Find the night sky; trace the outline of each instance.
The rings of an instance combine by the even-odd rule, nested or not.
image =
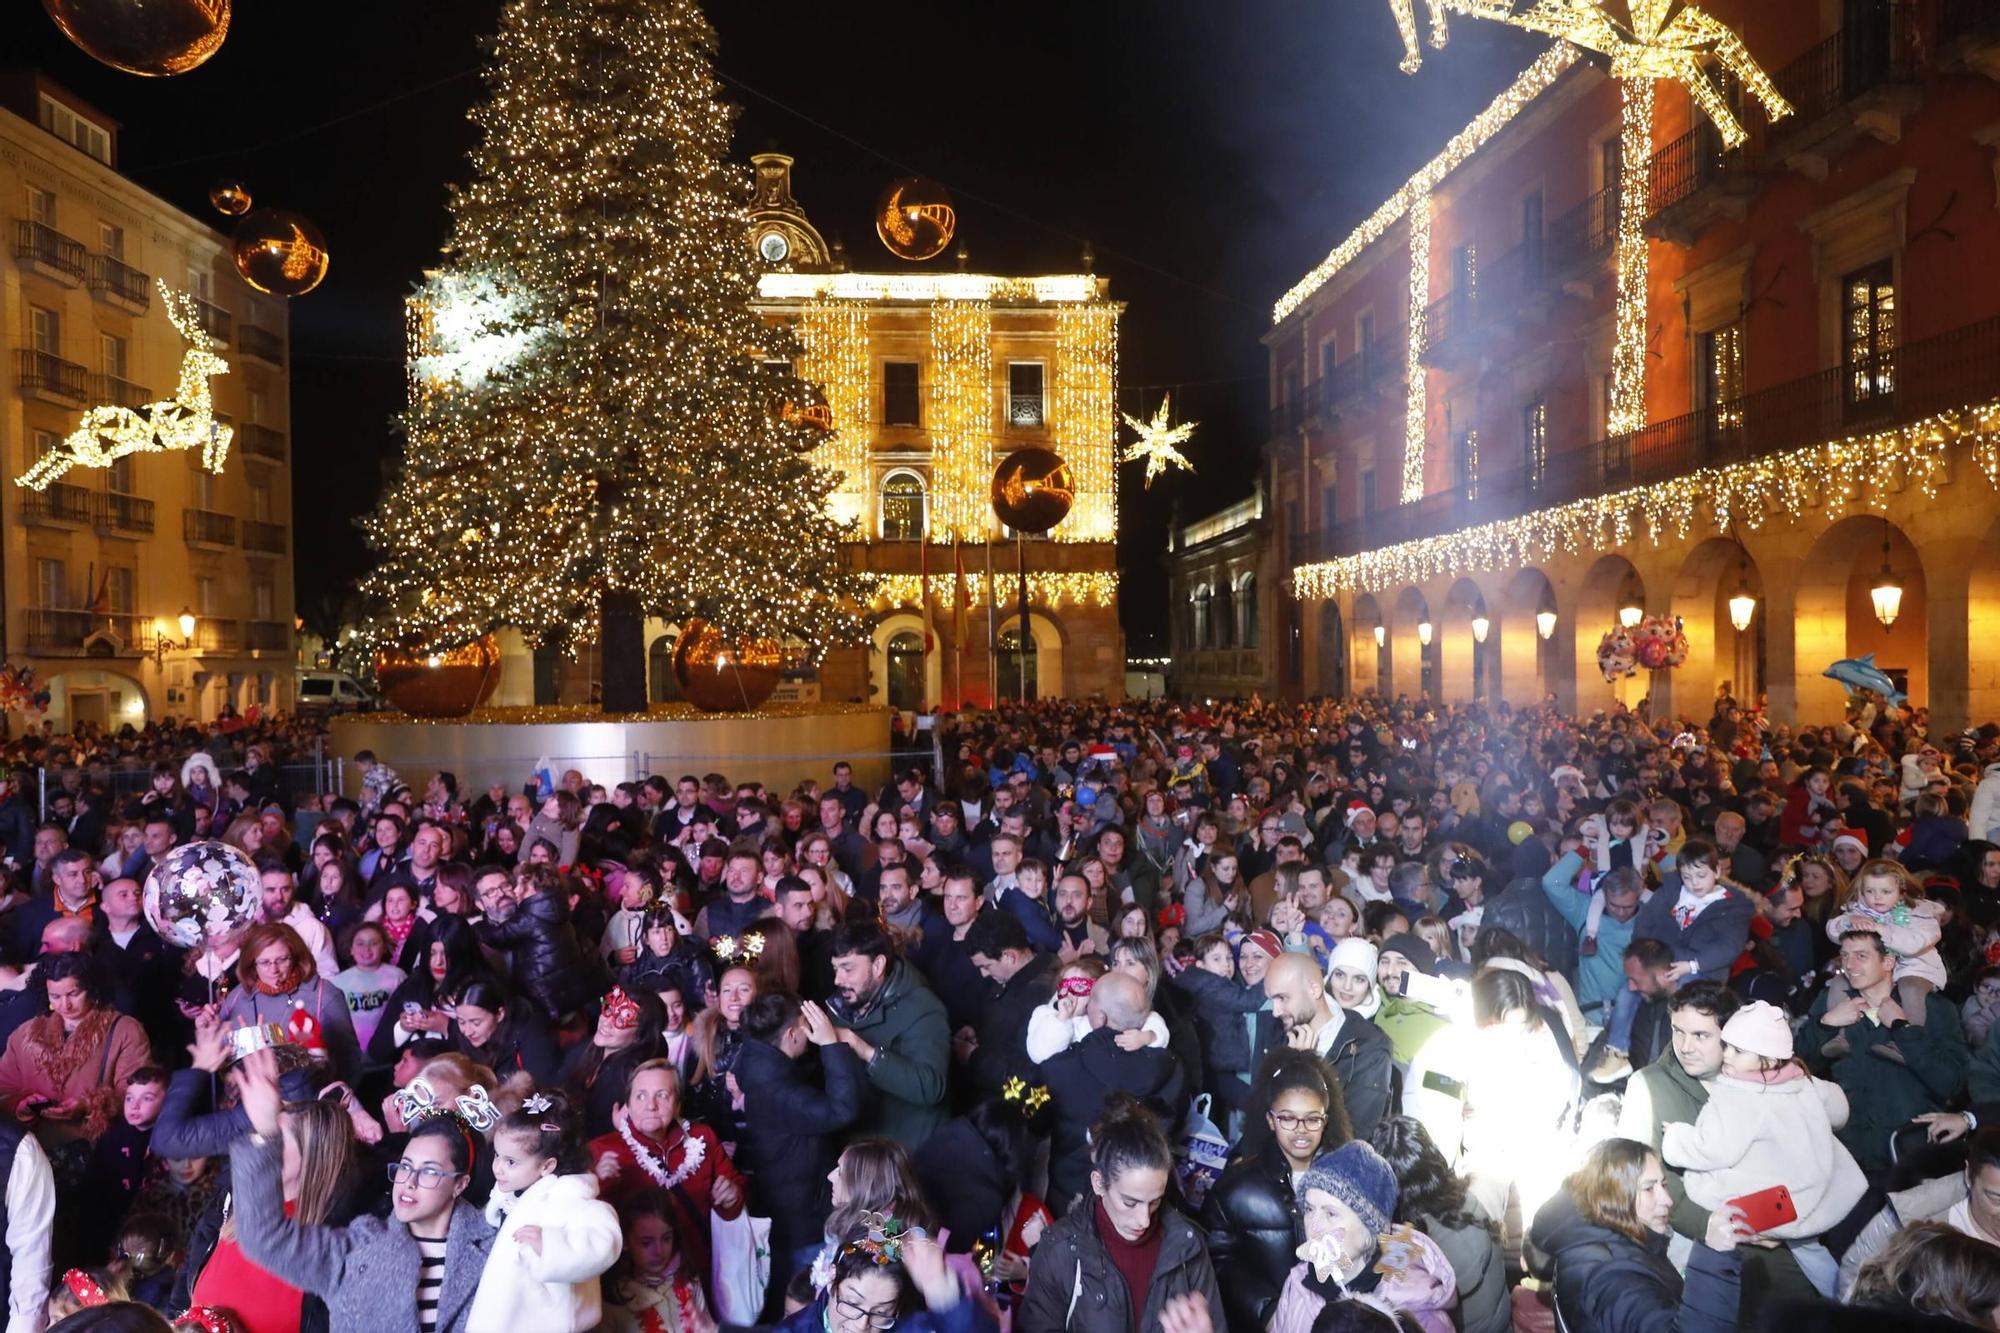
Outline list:
[[[974,269],[1006,273],[1073,272],[1088,238],[1124,315],[1120,406],[1146,416],[1171,389],[1176,418],[1202,422],[1189,450],[1198,475],[1171,474],[1142,491],[1136,464],[1121,476],[1122,613],[1131,654],[1165,652],[1165,533],[1176,500],[1190,519],[1250,493],[1266,410],[1264,333],[1272,302],[1534,56],[1538,40],[1460,19],[1449,48],[1406,77],[1387,0],[1012,0],[1004,5],[898,6],[734,0],[710,4],[726,97],[740,107],[738,153],[774,148],[796,156],[795,194],[824,234],[843,237],[857,268],[903,268],[878,245],[869,222],[873,201],[893,176],[921,171],[950,187]],[[215,180],[240,177],[261,204],[299,210],[322,226],[333,258],[327,283],[294,303],[292,409],[298,601],[308,623],[369,564],[355,521],[379,494],[404,388],[402,300],[446,235],[445,182],[464,177],[481,35],[493,31],[499,0],[362,0],[336,5],[239,0],[227,45],[201,69],[171,80],[139,79],[98,65],[69,44],[32,2],[16,0],[0,16],[0,66],[33,65],[122,122],[121,170],[190,213],[220,223],[205,198]]]

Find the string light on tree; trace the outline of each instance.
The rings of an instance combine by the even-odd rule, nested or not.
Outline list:
[[[1170,425],[1171,403],[1170,395],[1165,395],[1151,421],[1146,421],[1121,413],[1124,423],[1140,437],[1125,448],[1120,462],[1145,461],[1144,485],[1148,490],[1156,476],[1171,467],[1193,472],[1193,466],[1178,447],[1190,439],[1198,423],[1184,422],[1178,425]]]

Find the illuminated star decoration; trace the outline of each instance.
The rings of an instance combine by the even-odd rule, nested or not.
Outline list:
[[[170,291],[163,282],[157,284],[169,322],[187,343],[174,398],[139,407],[96,406],[85,413],[76,429],[17,480],[17,484],[40,491],[75,466],[106,468],[133,453],[201,448],[203,468],[218,474],[222,471],[234,429],[215,420],[209,383],[212,377],[228,373],[228,364],[212,350],[213,342],[202,325],[194,297]]]
[[[1198,423],[1186,422],[1170,427],[1170,395],[1164,397],[1151,422],[1143,422],[1128,414],[1120,413],[1124,423],[1140,437],[1125,448],[1120,459],[1121,463],[1144,459],[1146,463],[1144,482],[1148,490],[1156,477],[1170,466],[1193,472],[1192,464],[1177,447],[1190,438]]]
[[[1427,0],[1433,47],[1445,45],[1449,11],[1547,34],[1610,57],[1610,74],[1617,79],[1669,79],[1684,86],[1719,132],[1727,148],[1743,143],[1746,133],[1715,84],[1701,68],[1701,57],[1712,54],[1774,121],[1789,115],[1793,109],[1732,30],[1698,7],[1675,0],[1625,0],[1626,19],[1621,21],[1611,13],[1612,0]],[[1401,67],[1412,73],[1421,65],[1414,0],[1389,0],[1407,53]]]

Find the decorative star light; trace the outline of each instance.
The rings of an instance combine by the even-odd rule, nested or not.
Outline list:
[[[1684,86],[1732,149],[1745,140],[1746,133],[1715,84],[1701,67],[1702,57],[1712,55],[1775,121],[1789,115],[1793,109],[1732,30],[1698,7],[1676,0],[1624,0],[1625,19],[1613,16],[1613,0],[1427,0],[1433,47],[1443,47],[1448,35],[1447,14],[1453,12],[1536,31],[1610,57],[1613,78],[1669,79]],[[1401,68],[1412,73],[1421,66],[1414,0],[1389,0],[1406,52]]]
[[[1121,463],[1144,459],[1146,463],[1144,482],[1148,490],[1156,477],[1170,466],[1193,472],[1192,464],[1177,447],[1190,438],[1198,423],[1184,422],[1176,426],[1170,425],[1170,395],[1164,397],[1151,422],[1143,422],[1128,414],[1120,413],[1125,424],[1136,432],[1139,438],[1125,448],[1120,458]]]
[[[202,466],[212,473],[221,473],[234,429],[215,420],[209,379],[229,372],[228,364],[212,350],[214,343],[202,325],[194,298],[157,284],[168,320],[187,343],[174,398],[135,408],[108,405],[90,408],[74,431],[16,480],[18,484],[39,492],[75,466],[106,468],[131,453],[202,449]]]

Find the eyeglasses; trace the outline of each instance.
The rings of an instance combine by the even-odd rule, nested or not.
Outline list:
[[[868,1327],[879,1330],[889,1330],[894,1328],[900,1315],[894,1310],[869,1309],[855,1303],[843,1295],[835,1298],[834,1308],[845,1319],[865,1321]]]
[[[421,1188],[428,1189],[435,1188],[441,1181],[463,1175],[463,1172],[443,1170],[434,1164],[425,1164],[420,1167],[400,1160],[386,1165],[386,1173],[391,1183],[400,1183],[413,1176]]]
[[[1281,1129],[1288,1132],[1302,1127],[1311,1131],[1323,1130],[1328,1117],[1322,1113],[1299,1114],[1274,1111],[1269,1113],[1273,1122]]]

